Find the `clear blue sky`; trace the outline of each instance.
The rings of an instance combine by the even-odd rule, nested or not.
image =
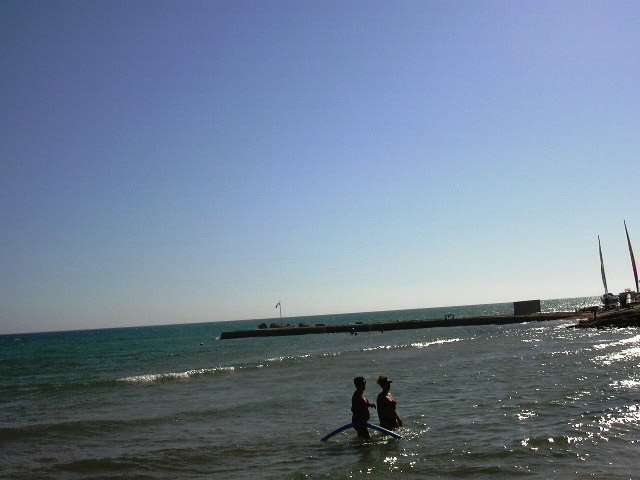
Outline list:
[[[285,316],[597,295],[602,293],[596,239],[601,234],[610,289],[616,292],[633,284],[623,224],[625,218],[640,256],[640,35],[640,5],[636,2],[328,1],[78,2],[2,1],[0,11],[0,333],[273,317],[279,299]]]

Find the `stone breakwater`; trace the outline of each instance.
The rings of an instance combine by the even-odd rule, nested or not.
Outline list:
[[[613,328],[640,327],[640,305],[634,305],[633,307],[594,313],[593,318],[590,318],[581,320],[578,324],[573,326],[576,328]]]
[[[565,319],[579,317],[575,312],[555,312],[551,313],[540,313],[516,316],[512,315],[489,316],[443,319],[445,320],[422,320],[400,321],[335,325],[295,326],[264,328],[252,330],[240,330],[221,333],[220,339],[231,339],[312,334],[333,333],[381,332],[394,330],[467,326],[496,325]]]

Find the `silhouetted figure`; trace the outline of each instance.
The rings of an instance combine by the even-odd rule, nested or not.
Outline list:
[[[351,405],[353,427],[360,438],[370,439],[371,438],[366,425],[370,418],[369,408],[377,408],[374,404],[370,403],[364,394],[366,383],[365,379],[360,376],[354,378],[354,383],[356,390],[352,396],[352,407]]]
[[[377,381],[383,391],[377,396],[377,408],[380,425],[389,430],[393,430],[402,426],[402,422],[396,412],[396,400],[389,392],[392,381],[383,375],[380,375]]]

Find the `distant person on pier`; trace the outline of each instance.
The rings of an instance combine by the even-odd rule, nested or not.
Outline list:
[[[354,383],[356,390],[352,396],[352,407],[351,405],[353,427],[360,438],[369,439],[371,438],[366,425],[370,418],[369,408],[377,408],[374,404],[370,403],[364,393],[366,385],[366,381],[363,377],[359,376],[354,378]]]
[[[389,393],[392,381],[383,375],[380,375],[377,381],[383,391],[377,396],[377,410],[380,423],[380,426],[389,430],[393,430],[402,426],[402,422],[396,411],[396,405],[397,403],[394,397]]]

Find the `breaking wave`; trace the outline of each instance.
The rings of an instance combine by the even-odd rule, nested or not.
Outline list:
[[[116,380],[117,382],[132,383],[161,383],[179,380],[187,380],[195,377],[225,373],[227,373],[235,371],[235,367],[231,366],[232,367],[224,367],[206,368],[189,370],[182,372],[171,372],[165,373],[145,374],[120,378]]]

